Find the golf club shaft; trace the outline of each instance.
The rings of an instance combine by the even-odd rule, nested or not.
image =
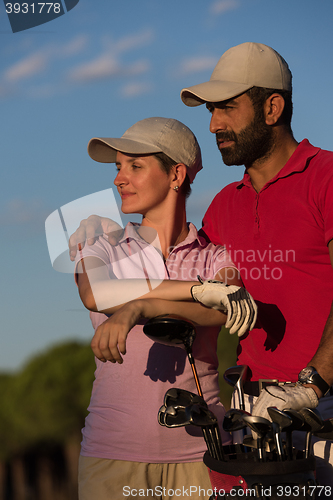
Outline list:
[[[198,393],[200,397],[203,397],[203,395],[197,372],[194,359],[191,351],[188,351],[188,357],[191,367],[195,381]]]
[[[219,458],[217,459],[221,460],[224,460],[224,455],[222,441],[220,431],[217,423],[213,426],[214,434],[215,432],[215,437],[217,444]]]
[[[207,428],[203,427],[202,426],[202,431],[207,448],[208,451],[211,457],[216,459],[216,455],[215,454],[213,445],[208,435]]]

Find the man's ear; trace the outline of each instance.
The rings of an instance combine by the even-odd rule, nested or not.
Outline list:
[[[282,114],[285,104],[284,98],[278,93],[274,93],[267,99],[264,105],[264,109],[265,119],[267,125],[275,125],[278,121]]]

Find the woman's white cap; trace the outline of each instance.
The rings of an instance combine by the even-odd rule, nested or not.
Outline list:
[[[131,155],[143,155],[163,152],[176,162],[185,164],[189,178],[192,183],[198,171],[202,169],[202,160],[200,147],[195,136],[189,128],[177,120],[173,119],[158,117],[150,117],[137,122],[126,131],[121,138],[94,138],[89,141],[88,146],[88,152],[91,158],[96,161],[106,163],[112,163],[116,161],[116,155],[117,151]]]

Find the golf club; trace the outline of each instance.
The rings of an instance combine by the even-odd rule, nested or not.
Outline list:
[[[232,441],[235,446],[241,450],[241,445],[244,445],[242,452],[247,452],[248,448],[245,446],[244,439],[245,435],[244,431],[246,424],[243,419],[244,416],[250,416],[250,413],[244,410],[241,410],[237,408],[232,408],[226,412],[223,422],[223,429],[228,432],[232,434]]]
[[[272,425],[269,420],[259,416],[245,415],[243,418],[243,420],[250,428],[252,430],[256,433],[257,437],[257,443],[258,455],[259,461],[266,461],[265,438],[268,432],[272,430]]]
[[[158,422],[161,426],[165,426],[164,421],[166,406],[164,405],[162,405],[159,410],[158,413]]]
[[[192,323],[182,319],[170,316],[166,317],[158,317],[152,318],[144,325],[143,330],[147,337],[154,341],[158,342],[165,345],[173,346],[177,346],[185,349],[190,363],[199,396],[203,397],[202,391],[199,380],[192,352],[193,343],[196,335],[196,331]]]
[[[272,421],[272,427],[276,450],[278,456],[278,460],[281,461],[285,459],[285,456],[282,443],[281,432],[291,425],[292,421],[291,417],[286,414],[281,410],[275,407],[270,407],[266,409]]]
[[[167,407],[164,411],[164,426],[171,428],[174,427],[179,427],[191,424],[193,424],[193,419],[190,418],[191,410],[195,405],[192,404],[185,408],[183,407],[174,408],[172,405]],[[212,437],[207,425],[211,425],[212,421],[217,422],[216,418],[204,405],[203,408],[208,411],[210,416],[206,417],[206,425],[200,425],[207,448],[209,453],[213,458],[218,459],[219,453],[218,455],[217,446],[214,439]],[[209,423],[207,423],[208,419]]]
[[[237,431],[243,429],[246,425],[244,421],[244,417],[247,416],[252,416],[249,412],[235,408],[232,408],[226,412],[223,422],[223,429],[228,432],[233,433],[231,432]]]
[[[303,428],[304,423],[304,419],[302,415],[296,410],[292,409],[285,409],[282,411],[292,419],[292,424],[286,430],[286,435],[287,449],[288,457],[291,461],[293,458],[293,451],[292,432],[295,431],[302,430]]]
[[[198,404],[194,404],[184,409],[186,416],[192,425],[201,427],[203,433],[205,438],[208,450],[211,448],[212,450],[211,456],[217,460],[224,460],[221,437],[218,426],[218,422],[215,416],[206,406],[202,406]]]
[[[160,409],[158,413],[158,422],[163,426],[170,428],[176,427],[180,427],[191,424],[185,414],[185,408],[177,408],[177,409],[172,406],[165,407],[165,404]]]
[[[322,439],[326,439],[331,440],[333,439],[333,417],[329,419],[323,420],[323,424],[322,428],[318,431],[314,432],[313,435]]]
[[[185,412],[190,410],[195,405],[191,402],[186,406],[180,406],[176,400],[172,400],[170,397],[170,392],[173,388],[167,392],[164,399],[169,403],[161,406],[159,410],[157,419],[159,424],[169,428],[185,426],[192,423]],[[209,454],[214,458],[221,456],[217,450],[219,443],[215,444],[215,442],[209,434],[208,429],[202,426],[202,431],[204,439],[206,443]],[[190,399],[199,399],[200,407],[201,407],[208,411],[207,405],[201,397],[192,393],[188,393],[190,395]],[[172,391],[171,395],[175,396],[178,392]],[[217,423],[216,417],[210,412],[210,413]],[[201,400],[204,403],[201,405]],[[219,430],[217,430],[218,434]],[[221,448],[222,450],[222,443]]]
[[[245,410],[245,404],[243,386],[246,376],[248,369],[246,365],[239,365],[228,368],[225,372],[223,376],[225,381],[236,390],[238,395],[239,407],[241,410]],[[234,444],[243,444],[245,432],[245,424],[241,431],[242,432],[233,431],[233,440]],[[243,450],[246,451],[246,449]]]
[[[238,366],[234,366],[227,369],[224,373],[223,377],[226,382],[237,390],[239,402],[239,406],[241,410],[245,410],[245,405],[243,387],[244,382],[247,374],[248,366],[244,365],[240,365]]]
[[[196,403],[201,405],[207,407],[207,405],[203,398],[198,395],[186,390],[177,388],[171,388],[165,393],[164,400],[164,405],[166,406],[173,405],[175,408],[180,407],[186,407],[192,404]]]
[[[319,413],[316,409],[304,408],[298,411],[303,416],[305,423],[308,427],[306,435],[305,446],[305,458],[309,457],[311,453],[312,443],[311,444],[312,438],[312,434],[319,431],[323,426],[323,421]]]

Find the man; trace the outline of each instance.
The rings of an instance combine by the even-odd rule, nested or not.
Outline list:
[[[291,408],[318,407],[324,418],[333,417],[333,306],[333,153],[312,146],[306,139],[298,144],[294,138],[290,125],[292,112],[292,75],[285,60],[273,49],[262,44],[244,43],[226,51],[217,64],[209,81],[182,90],[181,97],[187,106],[206,105],[211,114],[210,131],[216,135],[217,144],[226,165],[245,165],[245,173],[242,180],[226,186],[215,198],[205,214],[202,231],[211,242],[225,245],[240,272],[245,286],[259,306],[257,328],[241,337],[238,349],[238,364],[248,365],[250,369],[250,381],[245,384],[248,406],[257,415],[267,416],[267,407]],[[321,485],[333,485],[332,467],[319,459],[316,472]],[[331,442],[321,441],[314,446],[314,454],[333,462]],[[263,385],[259,379],[272,379]]]

